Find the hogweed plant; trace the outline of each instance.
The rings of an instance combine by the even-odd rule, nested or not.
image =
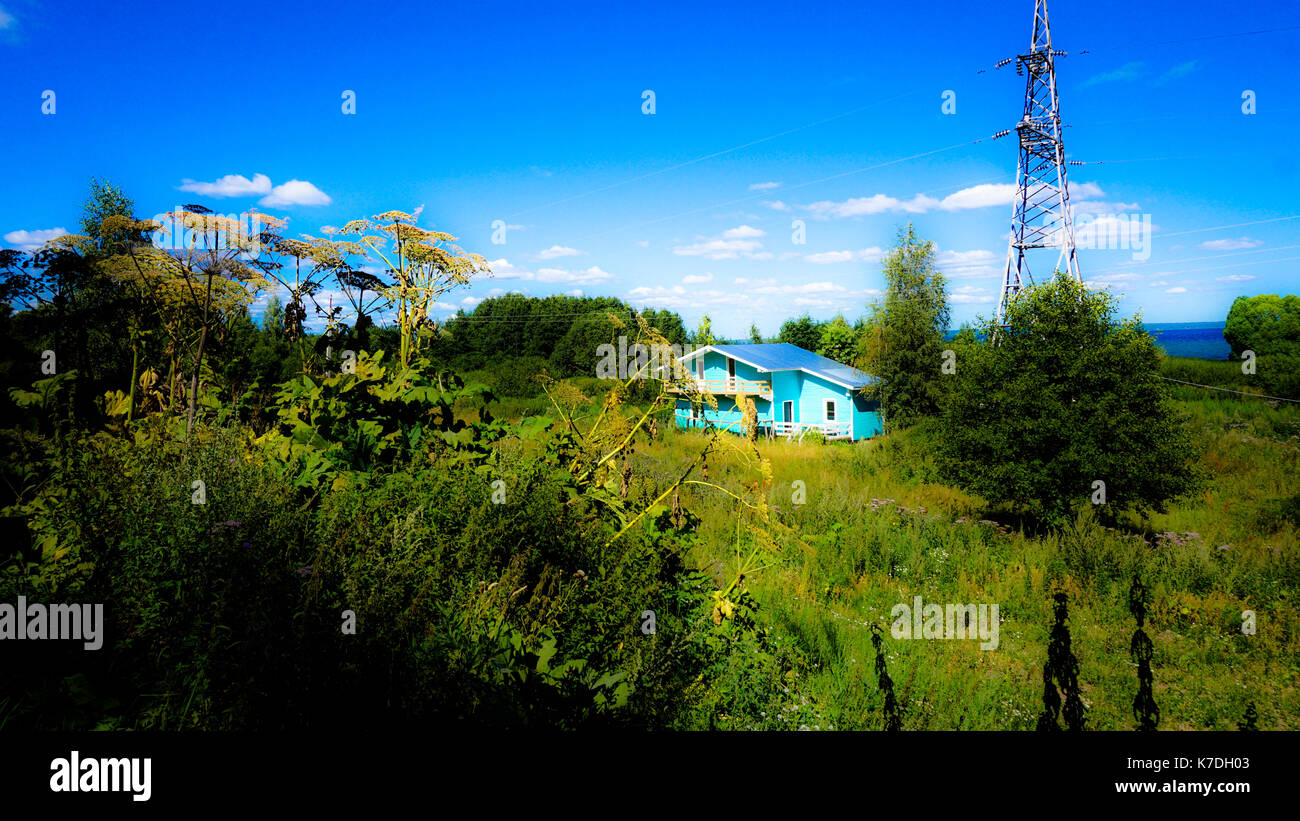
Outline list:
[[[393,210],[372,217],[347,222],[334,236],[356,238],[336,240],[305,237],[304,241],[319,249],[320,260],[332,260],[352,288],[364,286],[355,276],[354,267],[341,264],[350,257],[376,258],[386,266],[391,282],[375,281],[372,285],[385,300],[394,307],[400,333],[398,364],[406,368],[439,330],[428,314],[443,293],[468,283],[475,274],[491,272],[486,259],[478,254],[468,253],[454,244],[456,237],[446,233],[422,228],[414,224],[419,216]]]

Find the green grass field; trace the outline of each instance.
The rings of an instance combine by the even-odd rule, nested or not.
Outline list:
[[[1235,729],[1251,701],[1256,704],[1261,729],[1300,728],[1300,625],[1294,601],[1300,580],[1300,406],[1174,385],[1176,401],[1196,435],[1211,478],[1201,493],[1145,520],[1121,516],[1107,527],[1088,510],[1065,532],[1033,532],[1004,511],[988,510],[983,501],[938,483],[923,432],[916,429],[850,445],[759,441],[756,450],[771,463],[773,483],[767,498],[775,519],[786,526],[762,569],[743,582],[759,604],[758,617],[774,636],[787,641],[799,663],[789,675],[790,715],[767,716],[762,728],[879,729],[884,719],[869,626],[882,625],[889,671],[904,709],[905,729],[1032,729],[1041,710],[1042,674],[1051,623],[1051,592],[1069,592],[1069,622],[1090,729],[1131,730],[1137,677],[1128,646],[1136,625],[1127,604],[1130,579],[1138,571],[1153,594],[1147,630],[1154,644],[1154,687],[1163,729]],[[999,648],[982,651],[975,640],[895,640],[889,636],[890,609],[919,595],[928,603],[998,603],[1001,620]],[[695,486],[683,491],[683,502],[701,518],[693,558],[724,587],[735,574],[738,541],[736,500],[711,488]],[[637,456],[646,470],[666,479],[704,445],[701,433],[671,430]],[[1238,388],[1231,363],[1167,359],[1165,375],[1187,381]],[[732,488],[754,480],[757,472],[724,455],[710,460],[708,480]],[[1242,612],[1256,612],[1256,634],[1242,634]],[[794,502],[796,481],[806,488],[802,504]]]

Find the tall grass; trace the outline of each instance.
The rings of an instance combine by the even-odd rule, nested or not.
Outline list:
[[[792,533],[779,541],[780,561],[746,582],[770,631],[791,640],[800,665],[792,686],[826,727],[883,729],[883,697],[875,681],[870,625],[885,627],[887,663],[908,729],[1033,729],[1039,711],[1054,589],[1068,593],[1073,648],[1080,661],[1080,685],[1091,729],[1130,730],[1138,675],[1128,650],[1133,627],[1126,594],[1135,573],[1152,589],[1147,630],[1154,645],[1154,693],[1162,711],[1161,729],[1233,729],[1253,700],[1263,729],[1300,728],[1300,622],[1296,608],[1300,573],[1300,408],[1278,402],[1174,385],[1178,404],[1198,438],[1211,479],[1202,492],[1144,520],[1130,515],[1109,528],[1086,511],[1063,532],[1022,532],[981,500],[938,482],[923,428],[849,445],[758,441],[755,448],[771,465],[774,479],[768,502]],[[998,603],[1001,617],[1000,647],[984,652],[975,641],[896,640],[888,636],[891,608],[918,595],[927,603]],[[693,487],[683,499],[700,518],[693,559],[722,579],[735,536],[734,502],[720,493]],[[668,430],[654,447],[638,455],[651,474],[669,475],[699,443],[699,433]],[[1237,364],[1166,359],[1165,374],[1179,379],[1242,389]],[[710,481],[741,481],[742,470],[723,462],[710,466]],[[1254,636],[1240,632],[1243,610],[1256,611],[1259,628]],[[807,497],[798,505],[795,482],[802,482]]]

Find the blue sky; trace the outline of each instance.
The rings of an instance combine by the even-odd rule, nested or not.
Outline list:
[[[384,3],[246,4],[131,3],[129,12],[93,4],[0,0],[0,65],[6,193],[0,200],[0,235],[7,247],[28,247],[60,229],[75,230],[90,176],[107,177],[135,199],[140,217],[197,201],[225,214],[256,206],[289,220],[290,236],[393,209],[420,212],[420,225],[450,232],[491,261],[495,275],[444,297],[439,315],[504,291],[617,295],[636,305],[677,309],[691,326],[707,311],[722,334],[742,337],[752,321],[770,335],[791,315],[858,317],[883,286],[879,258],[906,220],[937,244],[954,302],[954,325],[993,312],[1002,274],[1016,161],[1015,138],[971,143],[1015,124],[1025,81],[995,63],[1028,47],[1033,2],[653,4]],[[1225,7],[1207,0],[1132,2],[1050,2],[1054,45],[1071,53],[1057,63],[1069,158],[1096,163],[1069,169],[1077,218],[1150,219],[1150,257],[1134,249],[1080,249],[1084,279],[1122,295],[1121,308],[1153,322],[1220,320],[1237,294],[1295,292],[1300,248],[1296,144],[1300,115],[1293,88],[1300,64],[1300,9],[1283,1]],[[356,94],[356,114],[342,114],[344,90]],[[55,114],[42,114],[44,91],[55,91]],[[1254,91],[1256,114],[1242,113],[1244,91]],[[956,113],[942,113],[944,91],[955,92]],[[793,242],[794,219],[804,222],[806,243]],[[494,244],[492,224],[507,224],[504,244]],[[642,113],[645,90],[654,91],[655,112]],[[1032,270],[1049,270],[1056,258],[1038,257]]]

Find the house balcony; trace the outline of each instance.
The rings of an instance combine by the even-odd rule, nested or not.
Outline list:
[[[703,379],[688,379],[669,386],[669,391],[677,393],[703,393],[732,396],[742,394],[772,400],[772,387],[770,381],[750,380],[731,378],[709,380]]]

